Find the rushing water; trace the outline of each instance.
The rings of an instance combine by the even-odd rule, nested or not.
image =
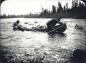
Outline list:
[[[62,19],[61,21],[67,24],[67,30],[63,33],[65,34],[59,34],[49,35],[49,34],[45,32],[31,31],[23,31],[25,32],[19,31],[13,31],[13,28],[12,27],[14,22],[19,19],[22,25],[29,28],[40,26],[42,26],[46,27],[46,23],[51,19],[37,18],[11,18],[7,19],[9,18],[5,19],[1,19],[0,25],[1,24],[0,30],[1,32],[0,37],[1,41],[0,43],[2,47],[6,47],[2,49],[8,52],[5,55],[6,58],[8,62],[12,63],[12,62],[16,63],[20,63],[24,62],[25,63],[29,63],[29,62],[31,63],[31,59],[33,62],[42,63],[40,62],[47,63],[71,63],[70,58],[72,54],[75,49],[85,49],[86,35],[86,19]],[[75,25],[77,24],[83,27],[83,29],[75,29]],[[10,57],[11,55],[11,59]]]

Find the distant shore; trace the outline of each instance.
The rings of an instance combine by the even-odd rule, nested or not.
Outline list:
[[[0,16],[1,19],[6,18],[60,18],[58,17],[63,18],[69,18],[82,19],[86,19],[86,15],[85,17],[77,16]]]

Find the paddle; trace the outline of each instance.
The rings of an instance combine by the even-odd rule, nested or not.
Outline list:
[[[54,28],[50,31],[48,32],[50,33],[56,30],[57,29],[58,29],[64,25],[59,26],[58,28]],[[60,31],[55,31],[58,32]]]

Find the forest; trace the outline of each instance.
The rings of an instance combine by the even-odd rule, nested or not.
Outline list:
[[[78,2],[78,0],[73,0],[72,3],[72,7],[70,8],[68,8],[68,4],[67,2],[63,8],[61,2],[58,2],[58,6],[56,8],[53,4],[52,7],[52,11],[50,11],[47,9],[42,9],[42,11],[40,15],[40,16],[45,17],[52,17],[56,18],[56,17],[69,18],[86,18],[86,5],[83,1],[83,4],[82,2]]]

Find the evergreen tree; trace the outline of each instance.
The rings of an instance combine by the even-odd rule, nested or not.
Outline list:
[[[62,2],[58,2],[58,5],[57,12],[62,12],[63,10],[61,3]]]
[[[52,13],[56,13],[56,8],[53,4],[52,7]]]

